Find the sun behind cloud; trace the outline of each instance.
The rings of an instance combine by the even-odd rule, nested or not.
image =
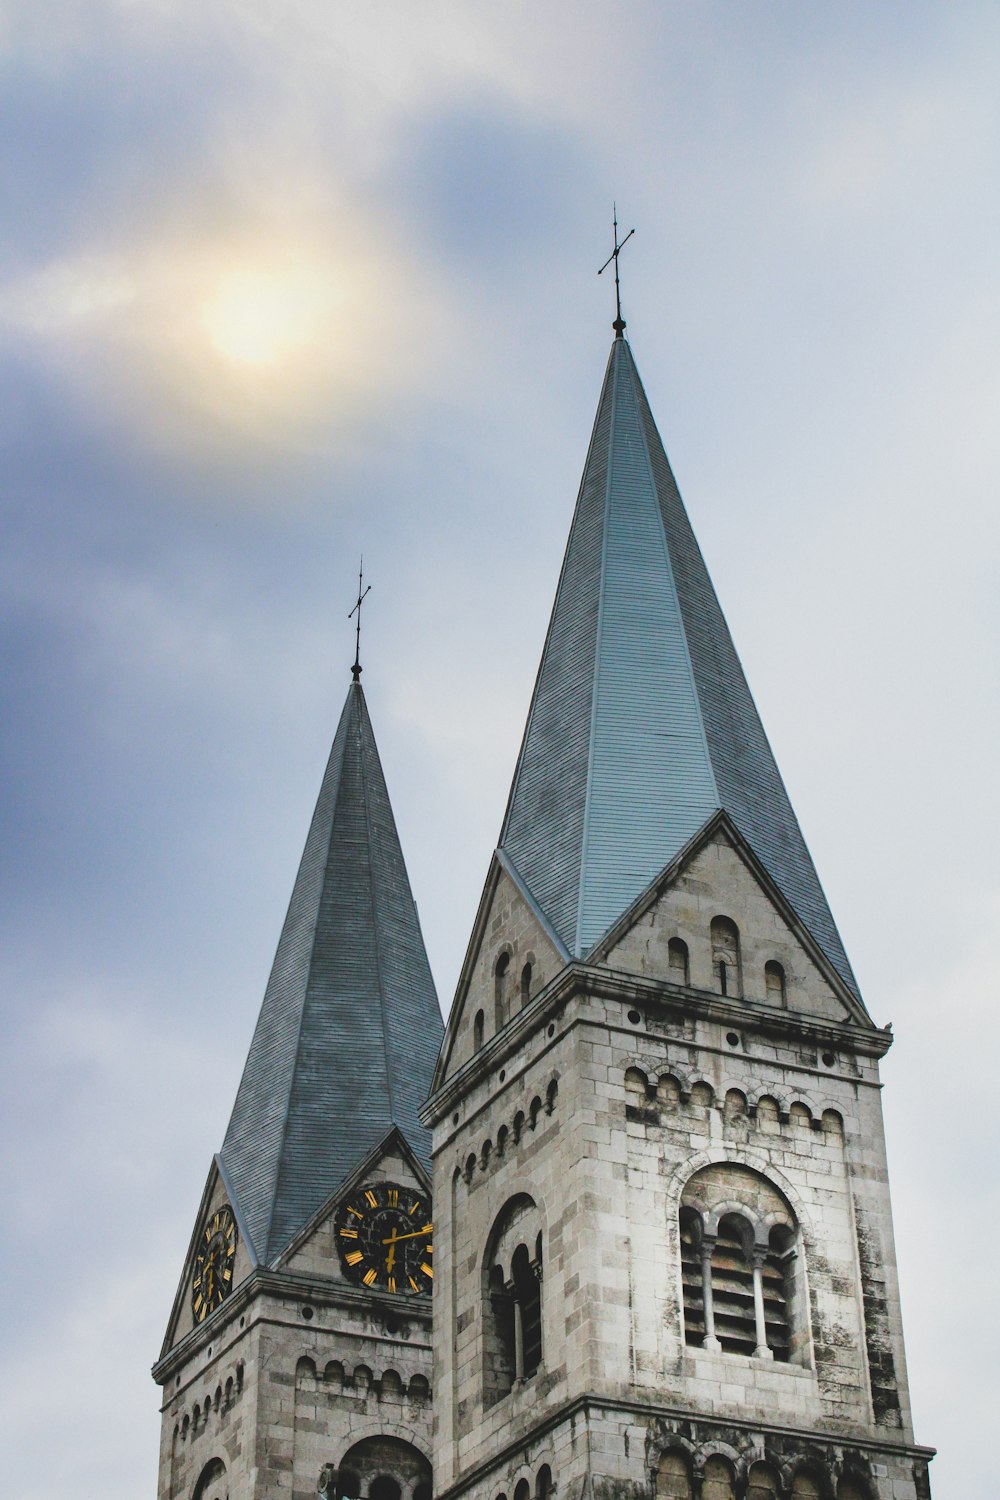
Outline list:
[[[345,300],[343,291],[337,284],[333,268],[295,259],[280,264],[235,266],[225,271],[202,308],[204,327],[212,348],[224,359],[261,368],[278,367],[290,359],[308,352],[313,345],[324,343],[332,335],[332,321]]]
[[[349,243],[332,213],[301,227],[288,222],[275,229],[275,213],[264,223],[222,233],[190,221],[181,233],[145,223],[139,233],[84,249],[0,285],[0,332],[14,335],[59,371],[74,394],[99,419],[157,449],[210,451],[243,464],[254,450],[318,445],[345,452],[363,430],[364,419],[422,378],[430,354],[424,339],[422,366],[401,358],[401,350],[419,343],[433,298],[414,294],[413,270],[354,215]]]

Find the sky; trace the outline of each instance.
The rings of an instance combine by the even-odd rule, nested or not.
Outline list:
[[[8,1500],[125,1500],[155,1494],[159,1395],[151,1379],[207,1170],[224,1132],[348,678],[359,556],[371,583],[363,634],[364,683],[443,1008],[447,1010],[502,816],[611,338],[611,204],[635,235],[622,257],[624,311],[636,360],[772,743],[873,1017],[894,1027],[884,1098],[916,1438],[941,1450],[931,1472],[937,1498],[993,1499],[999,1285],[987,1267],[1000,1230],[994,1145],[1000,890],[996,864],[1000,520],[1000,9],[993,3],[604,0],[344,4],[337,0],[7,0],[0,4],[0,760],[3,776],[0,942],[5,1067],[0,1428]]]

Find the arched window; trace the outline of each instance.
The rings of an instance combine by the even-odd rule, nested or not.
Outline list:
[[[401,1439],[384,1435],[378,1435],[358,1441],[345,1454],[338,1467],[336,1486],[338,1500],[357,1500],[362,1494],[374,1500],[400,1500],[403,1494],[415,1496],[419,1486],[426,1486],[429,1494],[431,1483],[431,1466],[426,1457],[415,1447]]]
[[[723,916],[713,918],[710,927],[714,981],[719,993],[739,998],[742,993],[740,970],[740,956],[739,933],[735,923]]]
[[[849,1477],[845,1476],[839,1482],[837,1488],[837,1500],[868,1500],[868,1491],[867,1487]]]
[[[689,954],[687,944],[678,937],[673,937],[668,944],[668,955],[669,977],[673,982],[684,985],[689,985]]]
[[[754,1463],[749,1471],[747,1489],[747,1500],[777,1500],[780,1492],[778,1476],[770,1465],[759,1463]]]
[[[538,1471],[536,1478],[535,1493],[535,1500],[548,1500],[552,1489],[552,1476],[549,1464],[543,1464]]]
[[[518,1481],[514,1491],[514,1500],[529,1500],[530,1492],[530,1487],[527,1480],[523,1478]]]
[[[794,1500],[821,1500],[821,1491],[817,1479],[811,1474],[807,1472],[799,1472],[794,1479],[791,1493]]]
[[[787,1005],[785,969],[777,960],[769,960],[765,965],[765,979],[766,999],[768,1003],[783,1007]]]
[[[504,949],[497,957],[494,968],[495,1008],[495,1029],[498,1033],[506,1021],[507,982],[510,964],[510,953]]]
[[[483,1010],[479,1009],[476,1013],[473,1025],[473,1042],[474,1050],[477,1051],[483,1047],[484,1037],[485,1018]]]
[[[527,1005],[530,997],[530,993],[532,978],[532,964],[529,962],[522,967],[520,978],[520,1004],[522,1009]]]
[[[673,1450],[661,1455],[657,1466],[655,1491],[657,1500],[692,1500],[692,1485],[690,1468],[686,1456],[681,1452]]]
[[[524,1194],[512,1199],[499,1214],[490,1237],[484,1270],[484,1402],[488,1407],[507,1394],[516,1382],[532,1378],[542,1361],[542,1239],[540,1219],[535,1203]]]
[[[777,1361],[807,1363],[809,1321],[795,1218],[786,1200],[771,1183],[754,1171],[728,1163],[705,1167],[689,1180],[682,1195],[679,1220],[685,1342],[690,1346]]]
[[[228,1489],[226,1483],[226,1467],[221,1458],[214,1457],[203,1468],[194,1489],[192,1500],[228,1500]]]
[[[701,1500],[735,1500],[735,1491],[733,1469],[727,1460],[719,1456],[712,1456],[706,1462],[702,1473]]]

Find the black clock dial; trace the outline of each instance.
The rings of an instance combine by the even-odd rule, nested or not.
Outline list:
[[[392,1182],[373,1182],[360,1187],[342,1201],[337,1211],[334,1228],[335,1239],[344,1273],[350,1280],[373,1291],[413,1295],[430,1291],[433,1279],[432,1223],[429,1201],[415,1190]]]
[[[231,1209],[224,1205],[208,1218],[204,1227],[195,1256],[192,1284],[192,1308],[195,1320],[201,1322],[222,1303],[232,1290],[237,1238],[237,1229]]]

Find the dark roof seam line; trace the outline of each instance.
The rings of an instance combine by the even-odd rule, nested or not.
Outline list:
[[[391,1121],[396,1124],[396,1106],[388,1054],[388,1028],[385,1008],[386,1000],[383,979],[382,936],[378,907],[375,874],[373,867],[373,833],[370,807],[367,753],[367,737],[363,732],[364,727],[365,705],[360,684],[356,687],[360,708],[358,725],[363,806],[368,862],[368,897],[374,937],[374,947],[381,1036],[381,1058]],[[372,735],[372,743],[378,756]]]
[[[616,433],[615,428],[620,372],[620,359],[617,340],[613,346],[607,455],[599,578],[598,609],[595,637],[595,650],[591,689],[590,724],[587,751],[587,768],[576,902],[576,918],[573,945],[573,957],[579,957],[582,946],[582,927],[586,880],[588,840],[591,817],[591,795],[598,708],[602,637],[605,611],[605,592],[610,503]]]

